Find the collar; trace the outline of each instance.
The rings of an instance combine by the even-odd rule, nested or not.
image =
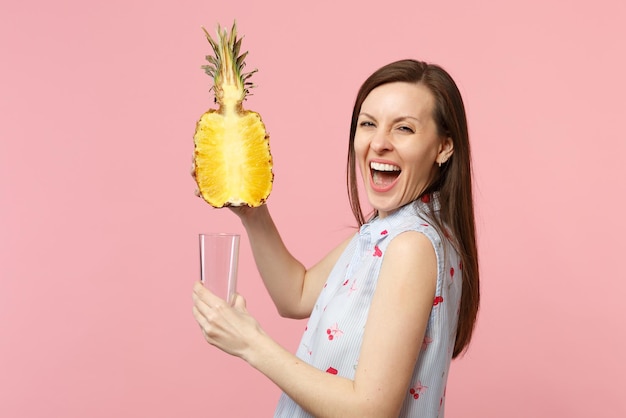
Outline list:
[[[429,214],[433,209],[436,213],[440,208],[439,193],[435,192],[410,202],[394,211],[384,218],[379,218],[377,215],[365,224],[361,226],[359,232],[361,236],[368,235],[371,241],[375,243],[382,239],[399,226],[407,221],[407,218],[414,217],[424,219],[420,214]]]
[[[375,243],[386,237],[389,233],[398,228],[401,224],[406,222],[407,218],[418,217],[419,215],[419,211],[418,204],[414,201],[413,201],[397,209],[384,218],[375,217],[361,227],[359,232],[361,236],[369,236],[370,241]]]

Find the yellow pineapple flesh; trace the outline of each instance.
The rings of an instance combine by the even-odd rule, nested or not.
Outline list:
[[[203,27],[206,36],[213,49],[214,56],[206,56],[210,64],[202,67],[214,80],[213,89],[218,109],[211,109],[202,115],[196,126],[194,138],[194,175],[200,196],[213,207],[236,206],[245,206],[256,207],[263,204],[271,192],[273,181],[273,163],[269,145],[269,137],[259,114],[253,111],[243,109],[242,104],[253,85],[247,80],[256,70],[247,73],[243,73],[247,52],[239,55],[241,40],[237,38],[236,23],[230,31],[218,27],[215,41]]]

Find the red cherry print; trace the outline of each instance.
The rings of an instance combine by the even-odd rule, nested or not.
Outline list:
[[[382,252],[378,246],[375,246],[374,252],[373,256],[377,257],[381,257],[382,256]]]
[[[417,384],[410,389],[410,393],[416,401],[420,396],[420,393],[424,392],[428,387],[423,385],[419,380]]]
[[[433,339],[427,336],[425,336],[422,345],[422,350],[425,350],[428,346],[433,340]]]
[[[383,230],[380,234],[380,235],[384,235],[383,236],[388,234],[388,231],[387,230]]]
[[[451,267],[450,270],[450,275],[452,279],[454,276],[455,271],[453,267]]]
[[[442,296],[436,296],[434,299],[433,306],[437,306],[438,304],[443,302],[443,300],[444,300]]]
[[[426,227],[429,227],[429,224],[423,223],[419,225]]]
[[[338,374],[338,372],[335,368],[331,367],[329,367],[326,371],[326,372],[331,374],[336,375]]]
[[[346,279],[344,283],[343,282],[343,286],[347,285],[349,281],[349,279]]]
[[[356,280],[354,280],[349,290],[349,295],[354,291],[358,290],[357,289],[355,286]]]
[[[335,337],[335,336],[339,337],[339,336],[343,335],[343,331],[339,329],[337,323],[335,323],[331,328],[327,329],[328,339],[332,341]]]
[[[421,198],[422,202],[427,203],[429,203],[431,199],[429,194],[423,194]]]

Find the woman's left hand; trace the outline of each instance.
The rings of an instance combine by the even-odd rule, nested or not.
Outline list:
[[[198,281],[193,287],[193,315],[200,326],[205,339],[210,344],[229,354],[245,359],[249,349],[253,346],[253,340],[264,333],[259,324],[247,311],[245,300],[241,295],[236,294],[233,307],[207,289]]]

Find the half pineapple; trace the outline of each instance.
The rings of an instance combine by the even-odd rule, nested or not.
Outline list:
[[[236,22],[230,32],[217,26],[217,41],[202,27],[207,39],[211,45],[215,56],[207,55],[208,64],[202,67],[214,80],[213,90],[218,109],[211,109],[204,113],[197,123],[194,138],[194,177],[198,186],[199,195],[213,207],[236,206],[245,206],[256,207],[263,204],[271,192],[273,181],[273,164],[269,146],[269,137],[259,114],[253,111],[244,110],[242,104],[253,85],[248,80],[256,70],[243,74],[247,52],[239,54],[242,39],[237,39]]]

